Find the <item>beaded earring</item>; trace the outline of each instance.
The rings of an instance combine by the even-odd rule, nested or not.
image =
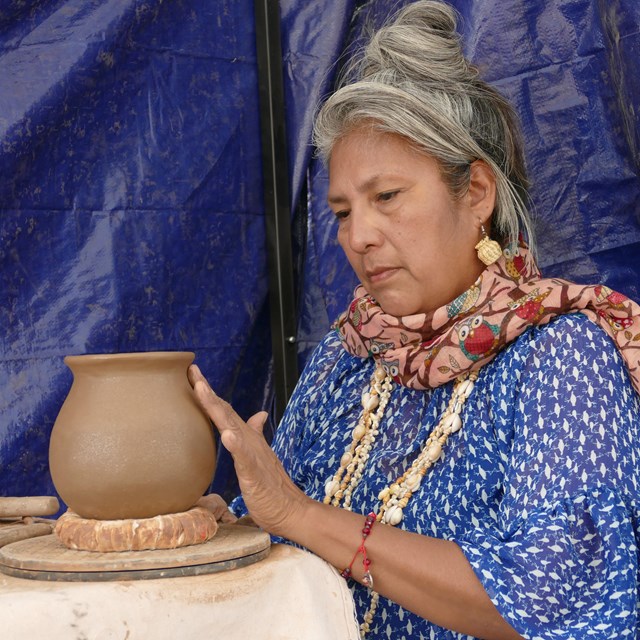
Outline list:
[[[481,231],[483,235],[482,239],[474,246],[477,251],[478,257],[484,264],[488,266],[496,262],[502,254],[502,249],[499,243],[489,237],[483,225],[481,223]]]

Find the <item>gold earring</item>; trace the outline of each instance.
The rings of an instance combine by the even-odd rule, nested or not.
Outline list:
[[[481,224],[481,231],[483,235],[482,239],[474,246],[477,251],[478,257],[484,264],[488,266],[496,262],[502,256],[502,249],[500,245],[497,241],[491,239],[486,232],[484,225]]]

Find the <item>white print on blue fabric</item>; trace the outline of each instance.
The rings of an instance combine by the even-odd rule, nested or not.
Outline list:
[[[527,640],[583,640],[638,639],[638,538],[640,523],[637,501],[639,479],[640,403],[613,343],[601,329],[580,313],[559,317],[548,325],[531,328],[484,367],[463,412],[463,429],[448,440],[443,460],[433,467],[405,511],[402,528],[454,541],[459,544],[502,616]],[[299,383],[275,439],[273,446],[294,480],[309,495],[322,501],[324,483],[335,471],[360,414],[360,395],[367,386],[375,363],[348,355],[335,334],[329,334],[316,350]],[[378,508],[377,493],[407,469],[446,407],[452,388],[451,383],[430,392],[395,386],[361,482],[353,494],[352,511],[365,514]],[[436,626],[381,597],[369,638],[396,640],[470,638]],[[360,620],[369,603],[368,590],[356,584],[354,594]]]

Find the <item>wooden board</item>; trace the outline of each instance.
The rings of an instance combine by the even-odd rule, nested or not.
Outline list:
[[[56,514],[60,507],[59,502],[56,497],[48,496],[26,496],[24,497],[0,497],[0,518],[7,517],[38,516],[46,516]]]
[[[8,544],[0,550],[0,571],[6,574],[33,579],[48,580],[79,581],[84,580],[94,581],[159,578],[186,575],[197,575],[233,569],[259,561],[268,555],[271,537],[263,531],[252,527],[226,524],[221,526],[213,539],[205,543],[176,549],[103,553],[71,550],[65,547],[54,534]]]
[[[51,534],[54,523],[38,522],[31,523],[17,522],[12,523],[0,523],[0,547],[26,539]]]

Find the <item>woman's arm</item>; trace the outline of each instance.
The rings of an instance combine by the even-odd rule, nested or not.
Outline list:
[[[513,640],[522,638],[499,614],[458,545],[453,542],[408,532],[387,525],[375,524],[366,542],[367,557],[371,560],[370,568],[376,591],[415,613],[442,627],[487,640]],[[285,536],[306,547],[340,569],[348,566],[362,538],[364,516],[309,500],[296,519],[291,523]],[[353,565],[353,577],[361,582],[364,572],[360,556]]]
[[[240,486],[247,507],[256,523],[270,533],[287,538],[309,549],[339,569],[348,566],[362,539],[363,516],[311,500],[291,480],[261,434],[266,413],[256,414],[245,424],[229,404],[216,396],[196,366],[189,370],[189,376],[199,402],[217,426],[223,444],[233,457]],[[458,632],[489,640],[515,640],[521,637],[498,613],[459,547],[453,542],[428,537],[378,524],[374,526],[366,545],[377,592],[436,624]],[[362,564],[356,560],[353,573],[355,579],[361,580],[363,575]]]

